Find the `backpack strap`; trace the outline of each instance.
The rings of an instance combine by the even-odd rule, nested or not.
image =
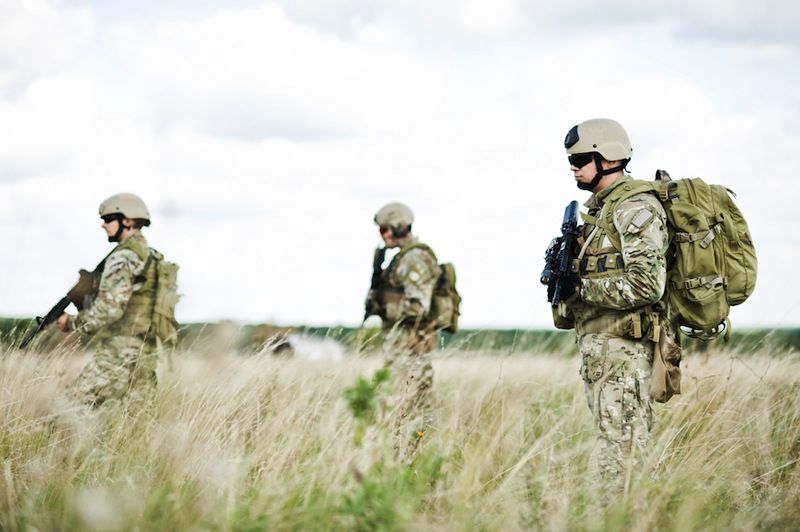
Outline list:
[[[134,277],[134,283],[141,283],[146,281],[147,277],[147,273],[151,264],[153,260],[154,254],[152,249],[148,247],[148,254],[144,266],[142,270],[139,274]]]
[[[600,213],[596,216],[581,213],[581,216],[585,222],[601,228],[609,239],[616,250],[621,251],[621,238],[613,220],[614,211],[617,205],[635,195],[647,192],[659,194],[659,192],[652,182],[641,180],[633,180],[615,188],[605,199]],[[663,189],[667,189],[666,182]]]

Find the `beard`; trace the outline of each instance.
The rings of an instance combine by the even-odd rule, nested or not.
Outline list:
[[[580,182],[582,181],[577,181],[577,187],[582,190],[593,191],[597,186],[605,174],[598,171],[597,175],[588,183]]]

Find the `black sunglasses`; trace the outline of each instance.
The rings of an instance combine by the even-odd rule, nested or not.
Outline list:
[[[571,166],[578,168],[582,168],[594,160],[594,153],[579,153],[577,154],[572,154],[568,156],[568,160]]]
[[[108,224],[113,222],[114,221],[120,220],[124,217],[117,213],[106,215],[101,216],[101,218],[105,224]]]

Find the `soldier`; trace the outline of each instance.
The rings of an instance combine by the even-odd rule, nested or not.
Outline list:
[[[385,367],[391,370],[391,395],[386,406],[393,432],[392,443],[398,460],[409,463],[413,460],[421,440],[431,425],[430,398],[433,376],[430,352],[436,347],[437,339],[434,317],[430,315],[432,298],[440,272],[437,259],[430,247],[420,242],[412,233],[413,214],[409,207],[401,203],[389,203],[381,208],[374,217],[386,248],[399,248],[399,252],[382,273],[378,289],[371,291],[367,303],[367,313],[381,316],[384,335]]]
[[[647,336],[648,324],[657,319],[658,303],[665,291],[668,238],[665,212],[658,198],[649,193],[634,194],[617,202],[611,213],[603,211],[604,202],[630,189],[631,177],[624,172],[633,152],[628,135],[620,124],[610,119],[592,119],[571,128],[564,140],[569,162],[578,188],[593,193],[585,205],[589,212],[578,239],[577,259],[573,266],[575,292],[554,315],[558,327],[576,329],[578,346],[582,359],[580,373],[584,382],[586,396],[597,430],[597,441],[592,458],[592,465],[602,483],[613,490],[623,490],[632,464],[640,461],[650,437],[653,421],[649,384],[653,358],[653,342]]]
[[[55,323],[61,331],[76,331],[90,338],[96,348],[92,359],[83,369],[73,387],[73,391],[81,403],[92,408],[120,405],[126,407],[147,405],[153,397],[157,383],[156,370],[155,338],[151,330],[156,288],[156,269],[151,252],[141,231],[142,227],[150,225],[150,214],[142,199],[131,193],[119,193],[100,203],[99,212],[109,242],[119,243],[105,259],[96,298],[75,316],[64,314]]]

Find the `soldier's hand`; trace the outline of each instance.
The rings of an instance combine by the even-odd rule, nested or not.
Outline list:
[[[565,279],[562,289],[561,296],[561,301],[565,301],[577,295],[577,299],[580,299],[580,294],[581,280],[579,276],[575,274],[572,274]]]
[[[68,332],[68,326],[69,314],[63,313],[55,322],[56,327],[62,332]]]

